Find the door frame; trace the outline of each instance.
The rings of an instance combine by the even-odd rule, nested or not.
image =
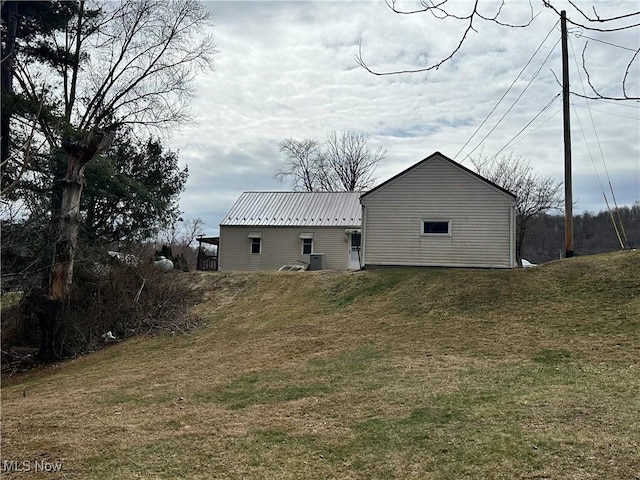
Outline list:
[[[361,230],[347,232],[349,237],[348,244],[348,270],[358,270],[362,269],[363,262],[362,255],[362,234]],[[352,259],[352,254],[354,250],[353,241],[354,235],[359,235],[360,239],[360,243],[357,247],[358,257],[356,264]]]

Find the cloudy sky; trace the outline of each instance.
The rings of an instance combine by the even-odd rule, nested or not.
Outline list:
[[[372,69],[385,71],[420,67],[447,56],[458,42],[462,24],[434,19],[430,14],[397,15],[382,0],[327,2],[262,1],[207,2],[213,14],[213,33],[219,49],[215,71],[196,77],[197,96],[191,109],[195,121],[174,134],[169,146],[180,151],[181,162],[189,166],[190,178],[180,203],[184,219],[203,218],[207,235],[217,235],[220,221],[243,190],[290,190],[292,185],[278,182],[273,175],[282,162],[277,146],[284,138],[323,138],[330,130],[360,132],[369,136],[369,146],[387,149],[387,155],[375,173],[379,183],[437,151],[471,168],[470,156],[512,153],[529,160],[538,173],[563,181],[563,141],[560,91],[561,63],[557,13],[542,6],[542,0],[531,0],[535,18],[528,28],[509,29],[479,20],[462,49],[439,69],[426,73],[384,76],[372,75],[355,62],[361,40],[363,58]],[[575,212],[604,210],[601,182],[610,201],[607,171],[619,205],[631,205],[640,199],[640,102],[589,101],[573,96],[572,125]],[[582,49],[588,40],[587,60],[592,81],[606,95],[619,96],[626,66],[640,43],[640,28],[609,34],[574,30],[569,40],[577,61],[571,60],[571,89],[579,93],[588,88],[584,72],[578,73]],[[509,23],[528,22],[531,12],[527,1],[507,1],[500,18]],[[597,2],[599,15],[638,10],[637,0]],[[639,96],[640,59],[636,59],[629,74],[627,94]],[[494,15],[498,4],[485,3],[484,15]],[[471,8],[471,1],[456,1],[458,12]],[[559,1],[575,19],[581,20],[573,9]],[[416,8],[417,2],[400,3],[405,8]],[[512,83],[513,87],[489,116]]]

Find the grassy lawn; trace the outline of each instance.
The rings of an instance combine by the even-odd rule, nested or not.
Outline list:
[[[70,362],[2,380],[2,460],[28,461],[32,471],[3,472],[2,478],[141,479],[301,479],[640,479],[640,253],[634,251],[559,261],[526,270],[404,269],[348,273],[326,272],[287,273],[185,274],[176,279],[190,282],[203,293],[197,312],[208,320],[203,328],[183,336],[133,339]],[[37,462],[62,462],[61,472],[33,472]]]

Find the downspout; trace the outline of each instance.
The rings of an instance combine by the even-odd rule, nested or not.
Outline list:
[[[366,207],[362,204],[361,225],[361,243],[360,247],[359,256],[360,268],[361,270],[366,268],[365,244],[366,234]]]
[[[222,227],[220,224],[219,229],[219,238],[216,255],[217,255],[217,271],[223,271],[221,264],[221,256],[220,254],[221,250],[220,245],[223,237],[222,232],[223,232]]]
[[[510,259],[510,268],[517,268],[517,262],[515,256],[515,241],[516,235],[515,214],[516,206],[514,202],[510,208],[510,255],[509,253]]]

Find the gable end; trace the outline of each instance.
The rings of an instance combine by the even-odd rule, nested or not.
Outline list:
[[[392,177],[361,196],[362,199],[386,186],[394,181],[427,163],[428,163],[436,158],[443,160],[451,165],[472,176],[498,191],[509,196],[513,199],[516,200],[516,195],[504,188],[498,185],[475,172],[467,168],[447,157],[440,152],[436,151],[431,155]]]

